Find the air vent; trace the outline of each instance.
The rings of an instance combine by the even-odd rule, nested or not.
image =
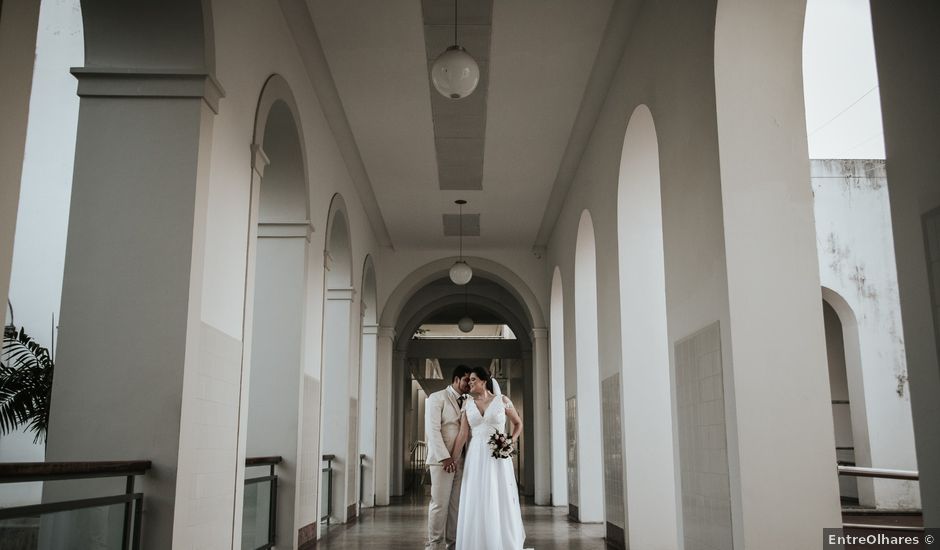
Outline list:
[[[476,237],[480,236],[480,214],[462,214],[462,228],[464,237]],[[444,236],[455,237],[459,236],[459,224],[461,216],[457,214],[443,214],[443,226]]]

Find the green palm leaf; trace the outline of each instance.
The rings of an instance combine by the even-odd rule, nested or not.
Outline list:
[[[37,343],[21,328],[18,332],[14,330],[5,330],[2,351],[2,356],[5,362],[0,362],[0,435],[24,428],[35,433],[34,442],[45,441],[47,433],[54,363],[48,350]]]

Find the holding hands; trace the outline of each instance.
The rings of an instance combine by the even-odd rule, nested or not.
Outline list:
[[[457,468],[457,460],[453,458],[448,458],[443,460],[441,464],[442,464],[444,471],[448,473],[452,473],[456,472]]]

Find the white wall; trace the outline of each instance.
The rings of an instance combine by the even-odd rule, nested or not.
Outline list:
[[[600,377],[606,378],[636,357],[622,357],[620,282],[617,231],[617,196],[624,139],[630,117],[638,105],[647,104],[655,122],[660,158],[663,242],[666,283],[667,340],[670,344],[717,320],[727,323],[727,298],[721,217],[722,213],[715,124],[711,46],[715,9],[697,1],[678,4],[647,3],[640,9],[619,66],[549,244],[548,258],[558,264],[563,281],[574,281],[574,251],[579,217],[584,208],[590,209],[596,237],[597,252]],[[630,545],[637,545],[634,534],[645,532],[639,521],[643,514],[627,513]],[[575,309],[573,284],[565,284],[564,306],[566,313]],[[566,329],[565,346],[567,361],[573,361],[574,327]],[[658,541],[660,549],[674,547],[681,536],[681,522],[678,532]],[[645,323],[649,312],[643,310],[630,323]],[[642,417],[631,419],[628,402],[624,425],[643,421]],[[631,462],[627,460],[629,502]],[[567,395],[572,395],[571,379],[566,381]],[[670,449],[656,448],[655,453],[674,453]],[[670,432],[675,447],[675,425]],[[636,442],[625,439],[627,449]],[[675,493],[673,511],[679,506]]]
[[[907,367],[902,326],[888,191],[888,181],[883,160],[815,160],[811,163],[821,284],[842,297],[851,309],[857,322],[860,373],[853,372],[852,365],[848,365],[848,377],[862,376],[858,383],[863,392],[860,400],[866,409],[853,415],[853,429],[867,431],[867,437],[856,438],[856,444],[870,446],[859,454],[859,466],[917,470]],[[865,503],[888,509],[920,507],[919,495],[916,483],[876,479],[874,502]],[[855,425],[856,415],[863,425]]]
[[[258,97],[267,78],[274,73],[284,76],[296,100],[306,163],[310,219],[313,230],[308,257],[303,326],[303,370],[301,377],[299,423],[296,529],[307,526],[303,536],[316,536],[320,455],[319,443],[323,293],[323,254],[329,205],[334,194],[340,192],[346,200],[353,259],[353,281],[360,281],[364,256],[375,249],[373,234],[350,179],[324,111],[313,88],[305,63],[277,5],[245,2],[235,5],[227,3],[214,11],[217,77],[227,92],[215,121],[206,233],[205,286],[202,297],[202,321],[240,341],[242,336],[242,315],[245,302],[245,282],[246,260],[251,173],[251,143]],[[211,511],[212,518],[228,516],[231,511],[220,507]],[[237,419],[237,407],[223,412],[227,422]],[[224,484],[234,486],[234,478]]]
[[[82,23],[79,0],[48,0],[41,2],[29,119],[17,217],[9,296],[13,306],[15,323],[45,347],[51,349],[53,341],[53,316],[58,323],[68,220],[78,107],[77,82],[68,70],[83,63]],[[0,438],[0,461],[43,461],[45,445],[33,443],[34,434],[14,433]],[[0,495],[0,507],[39,502],[41,494],[41,484],[8,486]]]
[[[575,239],[581,211],[590,209],[597,241],[599,353],[602,379],[631,358],[621,356],[620,299],[615,201],[623,139],[629,117],[638,104],[647,104],[656,123],[660,158],[667,329],[670,351],[676,342],[718,321],[721,341],[732,523],[735,546],[786,548],[818,540],[818,527],[839,522],[831,426],[815,422],[830,415],[812,214],[805,147],[798,146],[805,135],[800,74],[801,8],[774,2],[729,2],[713,4],[695,2],[643,3],[632,26],[629,41],[549,243],[549,259],[558,263],[563,280],[573,280]],[[813,381],[805,403],[773,390],[794,383],[793,364],[800,365],[800,391],[806,393],[805,380]],[[766,469],[772,464],[801,471],[800,484],[789,478],[768,484]],[[782,453],[769,435],[779,430],[801,443]],[[781,166],[783,173],[762,179],[755,159]],[[755,91],[751,70],[769,84]],[[566,287],[565,310],[575,303],[574,293]],[[565,348],[575,345],[573,331],[568,331]],[[740,43],[753,43],[755,48],[740,49]]]

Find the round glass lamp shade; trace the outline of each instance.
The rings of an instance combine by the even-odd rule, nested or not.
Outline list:
[[[474,322],[469,316],[465,316],[458,321],[458,327],[461,332],[468,333],[472,331],[474,327]]]
[[[473,275],[473,272],[470,266],[464,261],[461,260],[456,262],[450,269],[449,276],[453,283],[459,285],[465,285],[470,281]]]
[[[434,61],[431,71],[431,79],[438,92],[450,99],[461,99],[471,94],[476,88],[480,79],[480,73],[478,63],[462,47],[455,45],[448,48]]]

